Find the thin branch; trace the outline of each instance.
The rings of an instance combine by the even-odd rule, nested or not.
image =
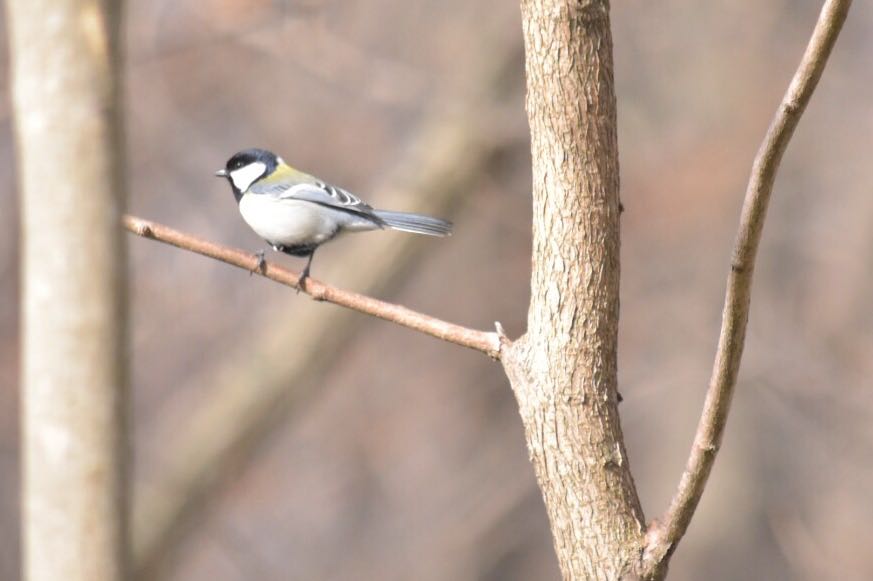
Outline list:
[[[687,463],[676,493],[666,513],[650,527],[644,564],[650,574],[662,568],[686,531],[703,492],[722,439],[741,360],[749,311],[751,286],[757,251],[776,174],[784,152],[822,74],[850,7],[851,0],[826,0],[802,60],[772,121],[755,159],[746,193],[728,279],[722,325],[714,366],[702,414]]]
[[[328,302],[389,321],[446,341],[482,352],[495,359],[500,359],[500,339],[497,333],[475,330],[444,321],[412,310],[405,307],[334,287],[308,277],[302,291],[318,301]],[[128,215],[123,220],[125,228],[135,234],[209,257],[261,275],[276,282],[296,289],[300,274],[268,262],[262,272],[257,270],[258,257],[250,253],[216,244],[153,222]]]

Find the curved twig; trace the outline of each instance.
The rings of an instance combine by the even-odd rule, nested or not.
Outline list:
[[[405,307],[334,287],[309,277],[301,290],[316,300],[328,302],[389,321],[446,341],[482,352],[495,359],[500,359],[501,342],[497,333],[475,330],[444,321],[412,310]],[[258,259],[256,255],[210,242],[157,223],[128,215],[123,220],[125,228],[135,234],[209,257],[250,271],[287,286],[297,288],[299,274],[272,263],[267,262],[263,270],[257,270]]]
[[[772,121],[755,159],[745,197],[728,280],[721,331],[712,374],[702,414],[687,463],[676,493],[663,517],[650,526],[644,558],[644,569],[651,575],[663,568],[686,530],[701,497],[722,439],[742,355],[750,301],[750,292],[758,246],[776,174],[784,152],[821,76],[848,12],[852,0],[826,0],[802,60]]]

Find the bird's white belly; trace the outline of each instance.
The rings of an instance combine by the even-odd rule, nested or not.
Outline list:
[[[245,194],[240,201],[239,210],[247,224],[260,236],[273,245],[282,246],[291,246],[323,243],[335,235],[337,226],[329,211],[323,211],[318,205],[304,201],[286,199],[282,200],[259,194]]]

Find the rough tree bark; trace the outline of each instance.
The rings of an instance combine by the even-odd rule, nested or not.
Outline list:
[[[632,570],[639,557],[645,537],[644,518],[628,465],[617,409],[617,339],[619,304],[619,176],[609,8],[607,1],[523,0],[522,9],[526,49],[527,107],[532,139],[533,175],[533,268],[527,333],[504,349],[503,362],[520,406],[529,452],[549,515],[558,561],[565,579],[618,579]]]
[[[664,578],[670,557],[686,529],[703,489],[721,438],[740,361],[755,254],[780,158],[825,66],[850,5],[850,0],[827,0],[805,55],[753,166],[730,275],[722,333],[712,383],[694,447],[674,501],[662,520],[646,528],[624,449],[617,411],[616,360],[619,284],[619,189],[612,51],[607,0],[522,0],[528,83],[527,109],[531,128],[533,167],[533,275],[527,334],[514,343],[505,341],[501,357],[518,399],[530,453],[550,519],[558,559],[565,579]]]
[[[23,498],[24,578],[33,581],[120,581],[125,578],[127,543],[124,412],[125,408],[124,241],[119,223],[123,208],[118,105],[117,4],[92,0],[12,0],[8,1],[23,230]]]

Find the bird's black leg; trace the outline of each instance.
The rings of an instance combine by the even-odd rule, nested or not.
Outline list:
[[[263,249],[254,254],[259,259],[254,269],[250,271],[250,276],[255,273],[264,273],[266,268],[265,252]]]
[[[298,292],[304,289],[305,282],[309,277],[310,273],[310,269],[313,259],[315,250],[313,250],[309,255],[307,263],[300,276],[297,283],[297,288]]]

